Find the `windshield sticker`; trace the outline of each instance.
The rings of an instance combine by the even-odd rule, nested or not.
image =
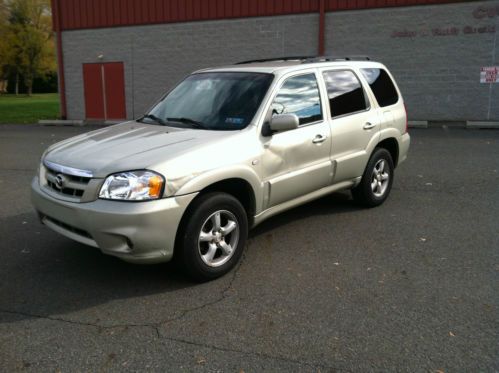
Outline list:
[[[225,123],[228,123],[236,125],[242,125],[244,122],[244,118],[231,117],[227,117],[225,121]]]
[[[195,89],[198,90],[209,90],[213,89],[213,82],[210,80],[208,80],[204,79],[206,80],[201,80],[196,82]]]

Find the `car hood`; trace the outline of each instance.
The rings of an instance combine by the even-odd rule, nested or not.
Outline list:
[[[45,160],[69,167],[91,171],[95,177],[104,177],[114,172],[148,168],[151,165],[166,161],[185,152],[201,146],[226,139],[239,131],[214,131],[194,129],[185,129],[140,123],[134,121],[120,124],[83,134],[60,142],[50,147],[45,154]]]

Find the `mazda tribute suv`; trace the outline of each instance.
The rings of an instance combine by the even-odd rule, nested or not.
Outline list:
[[[175,256],[190,275],[201,280],[209,280],[225,274],[235,266],[242,254],[249,229],[280,212],[336,191],[350,189],[354,200],[370,208],[382,204],[390,193],[396,167],[406,159],[410,141],[407,131],[407,116],[401,93],[386,66],[365,58],[289,57],[243,62],[229,66],[201,70],[191,74],[165,95],[141,118],[80,135],[50,146],[43,154],[38,172],[32,183],[32,201],[43,224],[55,231],[78,242],[98,248],[104,253],[135,263],[155,263],[169,261]]]

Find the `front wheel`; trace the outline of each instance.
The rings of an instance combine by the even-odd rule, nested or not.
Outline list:
[[[367,165],[359,185],[352,189],[352,195],[355,201],[369,207],[373,207],[381,205],[387,198],[390,192],[393,183],[394,169],[393,161],[390,153],[385,148],[377,148],[373,153]]]
[[[187,272],[196,280],[205,281],[217,278],[230,271],[238,262],[243,252],[248,232],[248,224],[246,212],[240,202],[231,195],[224,193],[210,193],[199,197],[189,209],[181,233],[179,245],[180,257]]]

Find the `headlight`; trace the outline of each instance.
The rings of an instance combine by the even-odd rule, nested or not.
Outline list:
[[[132,171],[128,172],[117,173],[107,177],[99,193],[99,198],[105,199],[124,200],[135,201],[156,199],[160,198],[163,190],[164,182],[163,176],[151,171]]]

